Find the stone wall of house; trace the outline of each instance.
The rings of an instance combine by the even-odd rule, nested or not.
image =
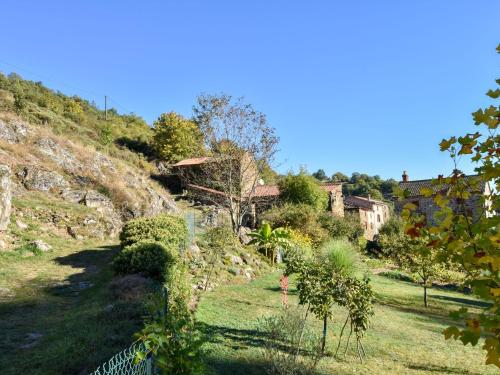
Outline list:
[[[401,213],[405,204],[411,203],[417,206],[417,213],[424,215],[428,224],[436,224],[436,213],[441,210],[435,203],[433,197],[415,197],[395,202],[395,211],[399,214]],[[464,209],[466,214],[476,220],[484,213],[484,209],[480,195],[473,196],[462,204],[455,201],[451,201],[450,206],[456,213]]]
[[[334,187],[332,191],[329,194],[329,207],[331,211],[335,216],[344,217],[344,203],[342,193],[342,186],[339,184],[338,186]]]
[[[382,204],[374,204],[372,210],[364,208],[354,208],[347,210],[359,217],[360,223],[364,231],[364,237],[368,240],[372,241],[379,232],[381,228],[389,219],[390,215],[390,211],[388,205]]]

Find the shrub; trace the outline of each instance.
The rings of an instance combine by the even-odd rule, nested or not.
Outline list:
[[[305,204],[317,209],[326,209],[328,201],[328,193],[322,189],[316,179],[302,170],[299,174],[295,175],[289,174],[282,179],[279,183],[280,197],[284,202],[298,204]]]
[[[321,247],[321,256],[332,265],[336,272],[351,276],[359,271],[361,263],[359,255],[354,247],[351,243],[344,239],[345,240],[330,240]]]
[[[163,282],[168,275],[168,271],[177,260],[178,252],[177,248],[168,247],[161,243],[155,242],[148,242],[144,241],[133,244],[124,248],[115,258],[113,262],[113,268],[117,274],[130,274],[141,273],[158,281]]]
[[[186,244],[188,236],[188,231],[185,219],[175,216],[163,214],[152,217],[145,217],[131,220],[125,224],[120,235],[120,240],[123,247],[142,241],[153,241],[160,242],[164,244],[179,247]]]
[[[328,233],[321,225],[318,220],[319,213],[312,207],[306,204],[284,204],[284,205],[270,209],[262,215],[262,219],[267,221],[274,227],[284,227],[297,230],[308,236],[312,241],[314,246],[317,246],[328,239]]]
[[[319,214],[319,222],[324,229],[327,230],[330,236],[335,239],[346,238],[350,241],[354,243],[358,243],[359,238],[363,237],[364,231],[358,219],[353,215],[347,214],[344,218],[335,216],[332,213],[326,212]]]
[[[263,319],[260,323],[260,330],[264,332],[267,338],[264,344],[264,349],[263,353],[270,374],[283,375],[316,374],[315,370],[321,357],[321,352],[318,338],[306,324],[305,318],[299,308],[290,308],[282,310],[279,314]]]

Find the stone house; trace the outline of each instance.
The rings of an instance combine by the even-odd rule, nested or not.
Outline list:
[[[435,215],[439,208],[434,201],[435,195],[439,193],[445,194],[450,187],[445,184],[436,184],[433,179],[416,180],[410,181],[408,174],[404,170],[399,187],[406,193],[406,199],[395,201],[395,211],[400,214],[405,204],[412,203],[417,207],[416,212],[419,214],[424,215],[427,223],[436,223]],[[469,191],[470,198],[460,202],[456,200],[450,203],[454,210],[465,210],[466,214],[475,220],[485,213],[485,205],[489,204],[487,198],[491,193],[491,189],[489,184],[479,180],[476,175],[460,175],[471,187]],[[422,188],[427,188],[434,191],[434,195],[428,198],[420,193]],[[443,177],[441,174],[438,179]]]
[[[200,157],[198,158],[191,158],[180,161],[172,166],[172,170],[175,176],[177,176],[182,190],[186,192],[198,201],[205,204],[222,203],[227,197],[220,187],[210,177],[211,167],[211,163],[218,162],[209,157]],[[240,163],[235,163],[235,170],[239,177],[236,179],[242,192],[241,197],[250,199],[251,205],[249,212],[244,219],[246,225],[252,227],[257,223],[260,214],[271,207],[278,201],[280,192],[278,185],[265,185],[258,177],[258,171],[253,158],[246,153]],[[337,216],[344,217],[344,202],[342,198],[342,183],[326,183],[320,185],[328,194],[328,210]]]
[[[345,211],[358,217],[361,225],[364,230],[364,237],[368,240],[372,241],[379,232],[380,228],[387,222],[390,216],[390,210],[388,204],[374,199],[357,196],[346,196],[344,200]]]

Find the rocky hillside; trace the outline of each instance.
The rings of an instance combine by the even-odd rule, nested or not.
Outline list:
[[[172,212],[177,210],[175,204],[166,192],[149,177],[149,172],[155,167],[151,165],[144,169],[145,160],[141,165],[126,160],[135,159],[130,150],[121,150],[120,159],[109,155],[104,147],[100,152],[90,144],[85,144],[72,137],[71,133],[57,135],[49,125],[32,124],[12,112],[0,112],[0,230],[3,234],[0,244],[2,248],[11,248],[20,246],[29,239],[22,234],[34,225],[42,232],[77,238],[105,238],[117,236],[123,222],[134,217],[157,214],[163,211]]]

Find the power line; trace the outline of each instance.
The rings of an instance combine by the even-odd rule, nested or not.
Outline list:
[[[51,77],[37,73],[23,67],[16,65],[10,63],[0,59],[0,63],[10,66],[18,71],[22,71],[29,74],[42,79],[50,81],[59,85],[65,86],[79,92],[83,92],[91,95],[97,98],[104,96],[105,106],[105,113],[107,109],[107,105],[106,101],[108,100],[114,103],[119,107],[120,107],[130,114],[135,112],[122,105],[112,98],[106,95],[100,94],[65,83]]]

